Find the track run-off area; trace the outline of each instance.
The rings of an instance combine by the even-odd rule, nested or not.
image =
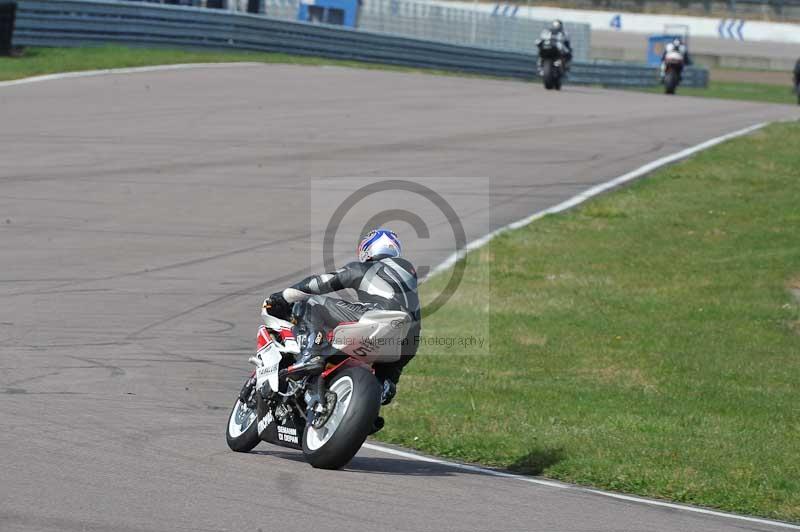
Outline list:
[[[452,190],[468,242],[660,158],[757,122],[800,118],[797,108],[574,87],[551,93],[531,83],[356,69],[248,64],[82,77],[0,87],[0,407],[0,531],[324,530],[471,531],[590,531],[781,530],[780,525],[688,512],[541,482],[533,483],[366,447],[344,471],[319,471],[308,466],[298,452],[262,444],[250,455],[228,450],[223,433],[229,409],[249,368],[262,297],[324,267],[306,215],[322,182],[333,188],[349,180],[438,177]],[[449,228],[432,225],[429,239],[410,242],[407,254],[417,264],[437,264],[453,253]],[[459,187],[457,179],[485,179],[489,188]]]

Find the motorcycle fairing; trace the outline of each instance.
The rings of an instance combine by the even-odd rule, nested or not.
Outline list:
[[[302,450],[302,439],[305,422],[302,418],[293,413],[289,413],[284,419],[275,419],[272,412],[268,408],[263,400],[259,398],[260,406],[259,411],[263,410],[263,417],[259,414],[259,435],[260,439],[272,444],[295,449]]]
[[[297,354],[301,351],[293,332],[293,323],[270,315],[267,309],[262,308],[262,318],[267,328],[278,333],[280,338],[283,343],[279,350],[285,352]]]
[[[279,419],[275,410],[281,407],[259,393],[266,382],[271,390],[279,391],[279,375],[283,353],[294,353],[294,333],[290,333],[293,324],[270,315],[265,309],[261,314],[266,324],[259,329],[257,353],[252,359],[256,366],[257,429],[260,439],[269,443],[302,451],[302,441],[306,420],[294,410],[287,412]],[[361,363],[370,366],[375,363],[393,362],[400,358],[401,346],[410,327],[410,316],[404,311],[375,310],[366,312],[358,322],[341,324],[333,330],[331,347],[350,357],[336,365],[331,365],[320,377],[325,379],[344,365]],[[284,341],[283,346],[277,339]],[[288,358],[284,363],[289,364]],[[270,331],[275,333],[274,338]]]
[[[256,389],[261,391],[265,383],[269,384],[271,390],[278,390],[279,385],[278,372],[282,356],[265,325],[259,329],[258,336],[258,351],[253,359],[256,365]]]
[[[363,314],[358,322],[341,324],[334,329],[331,343],[333,347],[345,354],[369,365],[377,363],[391,363],[400,359],[402,343],[409,340],[405,337],[408,330],[410,318],[405,311],[373,310]]]

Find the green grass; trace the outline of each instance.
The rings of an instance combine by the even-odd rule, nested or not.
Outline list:
[[[276,53],[221,51],[195,51],[174,49],[130,48],[119,46],[105,46],[101,47],[69,48],[26,48],[21,57],[0,57],[0,81],[54,73],[116,68],[122,68],[185,63],[246,62],[281,63],[308,65],[327,65],[412,72],[422,72],[443,75],[459,75],[461,74],[432,70],[424,70],[398,66]]]
[[[548,216],[523,229],[504,234],[468,257],[467,277],[446,307],[423,322],[425,336],[455,336],[489,330],[490,349],[480,356],[459,349],[424,346],[403,376],[397,401],[383,411],[388,423],[379,438],[435,454],[593,486],[800,522],[800,308],[788,288],[800,282],[800,124],[777,124],[746,138],[731,141],[567,213]],[[422,286],[424,301],[440,292],[447,275]]]
[[[770,84],[714,81],[712,78],[709,83],[709,87],[705,89],[679,86],[677,90],[677,95],[760,102],[790,104],[798,104],[797,96],[792,90],[791,83],[787,82],[785,86]],[[658,92],[663,93],[663,87],[641,89],[647,92]]]

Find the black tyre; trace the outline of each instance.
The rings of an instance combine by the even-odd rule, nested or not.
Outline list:
[[[230,449],[237,452],[248,452],[257,446],[260,441],[258,434],[256,411],[249,408],[237,398],[229,416],[226,431],[226,440]]]
[[[672,69],[665,74],[664,82],[665,90],[665,94],[675,94],[676,89],[678,84],[678,78],[676,73]]]
[[[337,398],[334,410],[324,425],[317,430],[307,424],[303,434],[303,451],[306,458],[313,467],[324,469],[338,469],[345,466],[360,449],[371,429],[380,409],[381,390],[377,378],[365,367],[348,367],[334,375],[329,381],[328,390],[336,394]]]
[[[551,60],[545,60],[542,65],[542,76],[544,84],[545,89],[550,90],[554,89],[554,69]]]
[[[798,105],[800,105],[800,84],[799,82],[795,88],[795,90],[797,94],[798,101]]]

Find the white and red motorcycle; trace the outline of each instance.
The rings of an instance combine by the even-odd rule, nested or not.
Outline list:
[[[305,303],[294,304],[290,322],[270,314],[266,307],[261,312],[265,324],[258,330],[256,354],[249,359],[256,367],[241,390],[229,416],[225,439],[232,450],[247,453],[262,441],[302,450],[309,463],[316,468],[337,469],[346,465],[358,451],[369,434],[374,431],[380,408],[381,388],[372,369],[373,364],[392,362],[400,358],[401,346],[409,327],[410,318],[406,312],[377,310],[365,313],[357,322],[341,323],[328,334],[329,345],[322,353],[326,365],[312,374],[294,364],[303,344],[307,340],[302,320]]]

